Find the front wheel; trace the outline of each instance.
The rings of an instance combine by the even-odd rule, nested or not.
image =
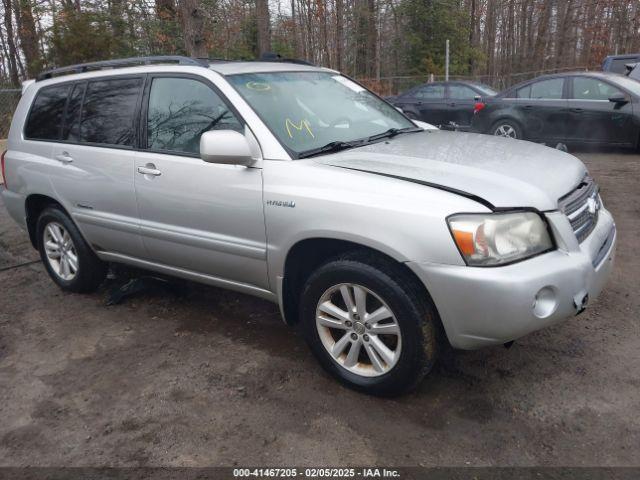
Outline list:
[[[516,139],[523,139],[523,134],[522,129],[518,123],[512,120],[502,120],[495,123],[494,124],[491,129],[491,133],[495,136]]]
[[[415,387],[433,366],[437,353],[437,313],[420,285],[403,270],[392,262],[367,253],[354,253],[337,258],[323,265],[311,275],[304,288],[301,300],[301,321],[306,339],[315,355],[326,370],[347,386],[369,394],[389,396],[403,393]]]

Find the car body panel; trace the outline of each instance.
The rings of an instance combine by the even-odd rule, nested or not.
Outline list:
[[[443,186],[476,196],[499,208],[531,207],[540,210],[556,210],[558,198],[573,189],[583,178],[586,170],[583,164],[574,157],[558,150],[527,142],[475,134],[440,131],[431,131],[395,137],[389,141],[316,158],[319,163],[395,176]]]

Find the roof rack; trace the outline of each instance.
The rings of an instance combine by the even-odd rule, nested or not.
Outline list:
[[[315,66],[315,65],[307,61],[299,59],[295,59],[283,57],[279,54],[271,52],[265,52],[260,56],[259,61],[268,62],[274,62],[291,63],[298,64],[302,65]]]
[[[144,57],[135,57],[120,59],[94,62],[79,64],[48,70],[43,72],[37,76],[36,81],[39,81],[63,75],[87,72],[88,71],[105,69],[122,68],[129,66],[146,65],[157,63],[175,63],[181,65],[201,66],[208,67],[210,62],[206,59],[198,59],[182,56],[148,56]]]

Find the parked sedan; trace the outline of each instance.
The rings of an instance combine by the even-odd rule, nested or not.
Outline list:
[[[601,72],[577,72],[545,76],[517,85],[492,98],[479,103],[476,107],[472,125],[472,131],[500,136],[554,144],[561,143],[575,144],[580,143],[612,145],[637,148],[640,138],[640,82],[621,75]]]
[[[460,131],[470,128],[475,103],[479,99],[483,99],[495,96],[497,92],[487,85],[471,82],[453,81],[451,82],[440,82],[423,84],[416,87],[395,97],[387,98],[392,104],[401,109],[409,118],[423,121],[441,127],[453,123],[459,126]]]

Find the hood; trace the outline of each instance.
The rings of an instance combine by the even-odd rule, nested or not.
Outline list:
[[[322,164],[373,173],[425,184],[471,197],[493,208],[531,207],[541,210],[553,210],[558,208],[558,199],[573,190],[580,182],[586,173],[586,168],[580,160],[564,152],[534,143],[486,135],[439,131],[427,131],[419,133],[406,134],[381,142],[334,154],[318,157],[313,160]]]

